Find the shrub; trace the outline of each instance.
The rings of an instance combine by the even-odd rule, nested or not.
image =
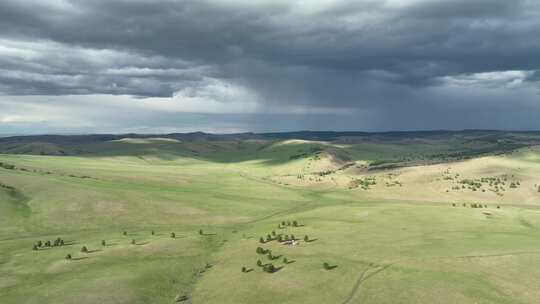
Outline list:
[[[34,244],[32,249],[35,251],[39,250],[38,249],[38,246],[35,244]]]
[[[259,254],[264,254],[265,250],[261,247],[257,247],[256,249],[256,253]]]
[[[293,235],[291,235],[291,240],[295,241],[293,240],[295,240],[295,236]]]
[[[265,242],[263,238],[264,237],[260,237],[259,242],[262,244],[266,243]]]
[[[44,244],[42,242],[40,239],[37,243],[37,246],[40,247]]]
[[[333,268],[326,262],[323,263],[323,268],[327,270],[329,270]]]
[[[245,266],[244,265],[241,269],[241,270],[244,274],[247,270]]]
[[[285,223],[287,222],[283,221],[282,220],[281,225],[285,226],[287,224]]]
[[[136,240],[134,239],[132,239],[131,244],[135,245],[136,244]]]
[[[296,220],[293,221],[293,226],[296,227],[298,227],[298,224]]]
[[[127,232],[125,231],[123,231],[123,235],[126,236],[127,234]]]
[[[276,236],[276,232],[274,231],[272,231],[272,235],[275,236]]]
[[[263,265],[261,260],[257,260],[256,265],[257,263],[257,266],[261,267]]]
[[[286,264],[288,263],[288,261],[286,257],[283,258],[283,263]]]
[[[271,263],[268,264],[263,267],[263,270],[268,273],[272,273],[275,272],[276,269],[275,266]]]
[[[51,247],[51,243],[48,239],[45,243],[46,248],[47,247]]]
[[[5,168],[3,169],[14,170],[16,167],[13,165],[9,164],[0,162],[0,167]]]
[[[269,233],[266,238],[266,239],[268,242],[272,241],[272,237]]]
[[[102,246],[106,246],[106,241],[104,240],[102,240],[101,243]]]
[[[65,257],[66,260],[71,260],[72,258],[71,254],[67,254]]]
[[[304,237],[304,241],[307,242],[309,241],[309,238],[306,234]]]
[[[88,253],[88,250],[86,246],[82,246],[81,251],[81,252],[86,253]]]
[[[153,229],[151,232],[151,235],[155,235],[155,231]]]
[[[170,234],[171,238],[175,238],[176,236],[174,232],[170,232],[172,233]]]
[[[203,235],[203,231],[201,228],[199,231],[199,235]]]

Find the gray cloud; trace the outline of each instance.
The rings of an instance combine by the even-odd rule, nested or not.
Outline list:
[[[349,129],[497,127],[512,128],[508,118],[540,110],[536,104],[540,64],[540,39],[540,3],[530,0],[425,1],[320,1],[302,5],[289,1],[148,1],[102,0],[26,1],[4,0],[0,7],[0,93],[11,96],[111,95],[108,103],[115,104],[114,96],[128,95],[143,98],[178,96],[174,110],[165,115],[183,115],[192,110],[178,110],[183,103],[197,102],[203,105],[244,103],[256,105],[245,113],[238,109],[219,120],[228,129],[227,117],[242,129],[276,129],[270,124],[278,114],[288,121],[287,111],[294,113],[294,121],[283,126]],[[540,124],[532,120],[516,124],[516,128],[540,128]],[[257,119],[241,119],[233,115],[257,115]],[[147,118],[158,124],[161,113]],[[125,125],[135,126],[141,122],[126,120]]]

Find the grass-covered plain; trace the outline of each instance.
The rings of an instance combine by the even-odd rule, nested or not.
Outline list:
[[[510,154],[412,166],[381,171],[364,168],[377,154],[379,158],[414,157],[418,151],[426,151],[425,143],[392,149],[373,144],[350,146],[317,141],[237,142],[234,150],[220,143],[194,143],[189,145],[169,140],[138,140],[128,139],[84,147],[85,153],[70,156],[0,155],[0,162],[16,168],[0,167],[0,258],[0,298],[2,303],[195,303],[535,303],[540,296],[540,216],[540,150],[526,148]],[[455,183],[443,177],[448,168],[457,179],[510,176],[520,181],[519,188],[505,189],[503,197],[489,191],[451,190]],[[378,183],[368,188],[349,187],[351,180],[375,176]],[[54,240],[59,237],[66,241],[64,246],[31,249],[37,241]],[[298,245],[285,245],[275,240],[279,234],[299,238]],[[273,273],[264,272],[256,260],[274,265],[278,270]],[[433,145],[432,154],[447,151],[449,145]],[[256,252],[257,247],[272,250],[273,259]],[[480,202],[488,208],[470,208],[472,202]],[[273,240],[261,244],[259,238],[271,235]],[[298,227],[280,225],[284,222],[299,222]],[[81,252],[81,246],[87,246],[89,253]],[[324,269],[323,262],[336,268]],[[398,179],[401,185],[387,185]]]

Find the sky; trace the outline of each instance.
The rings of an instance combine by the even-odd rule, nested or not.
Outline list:
[[[315,1],[265,0],[252,1],[230,0],[129,0],[1,0],[0,5],[0,134],[89,133],[163,133],[200,131],[218,133],[312,130],[363,131],[462,129],[540,130],[540,0],[364,0],[356,1],[322,0]]]

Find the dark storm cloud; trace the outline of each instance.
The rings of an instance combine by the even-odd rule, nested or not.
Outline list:
[[[360,115],[367,113],[393,122],[379,128],[437,127],[437,119],[418,120],[419,115],[460,116],[449,120],[444,126],[458,126],[465,119],[461,112],[503,115],[506,103],[495,95],[518,99],[525,111],[538,110],[532,101],[537,97],[540,62],[540,3],[531,0],[377,1],[315,1],[297,4],[292,1],[133,1],[119,0],[81,1],[26,1],[4,0],[0,5],[0,91],[10,95],[47,95],[92,94],[131,95],[142,97],[165,97],[180,93],[184,97],[223,99],[221,90],[230,90],[230,99],[251,97],[265,112],[289,106],[342,109]],[[353,120],[343,119],[350,128],[357,128]],[[501,111],[486,111],[486,104]],[[297,119],[308,125],[307,119]],[[465,91],[470,95],[458,94]]]

